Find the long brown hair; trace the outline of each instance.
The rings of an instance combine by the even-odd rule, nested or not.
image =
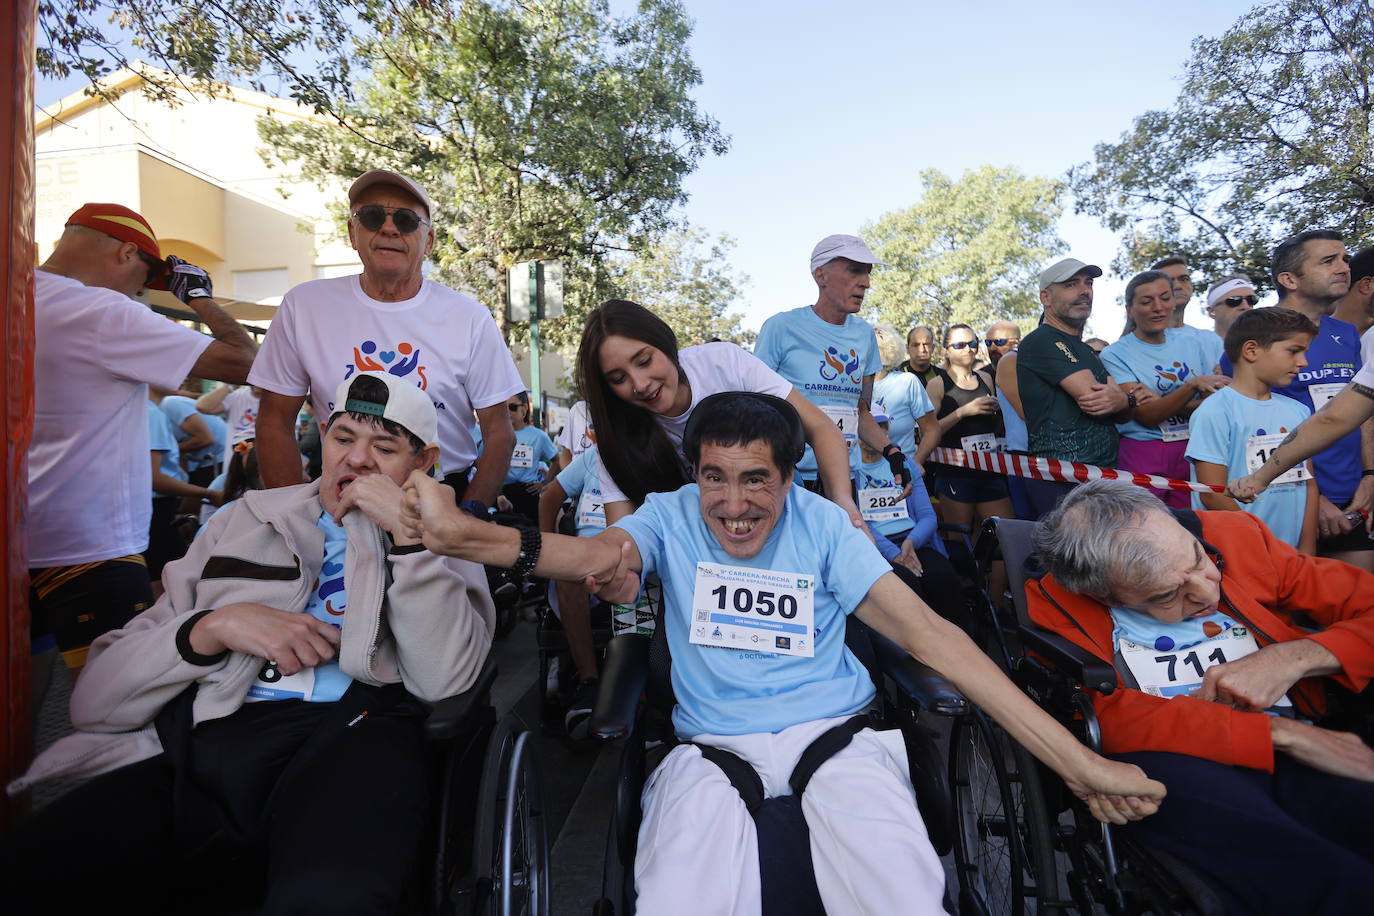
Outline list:
[[[677,338],[669,325],[644,306],[625,300],[612,299],[602,303],[587,317],[578,353],[577,374],[595,432],[600,458],[612,480],[637,508],[649,493],[674,491],[689,481],[677,449],[651,411],[625,401],[612,390],[601,369],[599,349],[609,336],[618,335],[642,342],[662,351],[678,369],[680,385],[688,381],[679,361]]]

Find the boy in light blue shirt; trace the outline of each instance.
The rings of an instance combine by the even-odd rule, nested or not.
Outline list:
[[[1260,466],[1275,447],[1311,413],[1305,405],[1272,391],[1290,384],[1297,373],[1307,364],[1305,353],[1318,328],[1299,312],[1283,308],[1252,309],[1239,316],[1228,330],[1224,346],[1234,372],[1232,385],[1215,392],[1192,415],[1188,452],[1193,481],[1225,487],[1228,480],[1246,476]],[[1275,535],[1308,555],[1316,552],[1318,491],[1310,461],[1280,477],[1256,500],[1243,506],[1224,493],[1193,494],[1194,509],[1244,510],[1261,518]]]

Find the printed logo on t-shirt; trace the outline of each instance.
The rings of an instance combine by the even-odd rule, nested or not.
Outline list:
[[[1173,387],[1183,382],[1193,373],[1187,365],[1175,360],[1168,368],[1156,364],[1154,368],[1156,372],[1155,387],[1159,393],[1169,393]]]
[[[418,380],[418,387],[425,391],[429,385],[425,372],[427,367],[420,365],[421,349],[404,340],[390,349],[381,349],[374,340],[366,340],[353,348],[353,362],[346,365],[345,381],[356,372],[385,372],[402,378],[414,375]]]
[[[835,346],[829,346],[822,353],[822,359],[819,365],[819,374],[822,379],[828,381],[833,381],[842,376],[847,376],[852,383],[859,384],[863,381],[860,372],[861,360],[855,349],[851,348],[847,354],[842,354]]]
[[[1061,341],[1056,341],[1055,345],[1069,360],[1071,362],[1076,364],[1078,360],[1069,349],[1065,343]]]

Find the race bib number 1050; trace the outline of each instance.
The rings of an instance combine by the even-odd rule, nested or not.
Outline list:
[[[692,644],[805,657],[814,657],[814,577],[803,574],[701,562],[697,564],[690,638]]]

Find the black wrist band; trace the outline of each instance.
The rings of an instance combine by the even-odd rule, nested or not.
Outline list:
[[[230,651],[226,649],[212,656],[199,654],[192,647],[190,641],[190,632],[199,620],[210,613],[214,609],[208,609],[193,614],[178,628],[175,639],[176,648],[183,659],[189,663],[201,666],[208,666],[216,664],[226,658]]]
[[[1366,477],[1374,476],[1374,469],[1363,469],[1361,476]]]
[[[523,577],[529,574],[536,566],[542,545],[542,535],[538,528],[523,526],[519,528],[520,534],[520,548],[515,561],[510,568],[514,572],[519,576]]]
[[[421,552],[426,549],[423,543],[409,545],[393,545],[388,552],[390,556],[398,556]]]
[[[895,443],[890,442],[889,445],[884,448],[880,454],[884,457],[888,457],[893,451],[900,451],[900,447]]]

